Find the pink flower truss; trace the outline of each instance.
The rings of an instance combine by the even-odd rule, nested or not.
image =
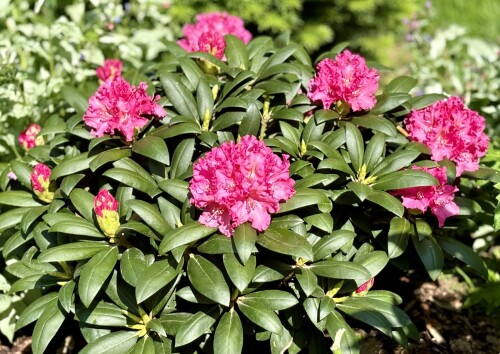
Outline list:
[[[103,66],[97,68],[96,70],[96,74],[99,79],[103,81],[113,80],[117,77],[121,76],[122,68],[122,63],[120,60],[116,59],[106,59],[104,62]]]
[[[148,116],[165,117],[166,111],[155,102],[161,97],[157,96],[153,98],[149,97],[146,91],[147,87],[147,83],[141,82],[138,87],[134,87],[121,77],[118,77],[111,81],[105,81],[98,89],[95,95],[89,98],[89,107],[85,113],[83,119],[86,124],[92,128],[91,134],[96,137],[102,137],[105,133],[114,134],[116,130],[122,133],[125,137],[127,141],[132,141],[136,129],[140,129],[148,123],[149,119],[143,116]]]
[[[244,21],[239,17],[230,15],[226,12],[202,13],[196,16],[196,23],[192,24],[186,24],[183,28],[184,38],[178,41],[178,44],[184,49],[189,52],[199,51],[211,53],[222,60],[224,54],[224,50],[226,46],[223,36],[229,34],[234,35],[242,40],[246,44],[251,40],[252,36],[250,32],[244,28]]]
[[[437,217],[439,223],[439,227],[443,227],[446,218],[458,214],[459,208],[453,201],[455,192],[459,189],[447,184],[446,167],[434,167],[430,168],[413,166],[413,169],[426,171],[435,177],[438,181],[440,185],[408,188],[393,191],[393,193],[402,197],[402,202],[405,207],[409,209],[417,209],[424,213],[429,207],[433,214]]]
[[[51,173],[51,169],[43,163],[38,163],[34,168],[30,176],[31,180],[31,184],[34,191],[41,193],[49,189],[49,181]]]
[[[476,171],[479,167],[479,159],[486,154],[489,140],[484,132],[485,126],[485,120],[476,112],[466,108],[459,97],[451,97],[444,100],[439,101],[421,110],[411,112],[405,120],[405,125],[411,139],[422,143],[430,147],[432,160],[437,161],[448,159],[456,163],[456,173],[459,177],[464,171]]]
[[[31,123],[27,128],[21,132],[18,138],[18,140],[22,147],[26,150],[28,150],[36,146],[37,146],[36,139],[37,135],[41,132],[42,129],[41,126],[35,123]]]
[[[337,55],[334,60],[327,58],[318,63],[316,76],[310,81],[308,97],[313,101],[322,101],[324,109],[329,109],[334,102],[341,100],[347,102],[353,111],[367,110],[372,108],[376,104],[375,93],[378,88],[379,75],[376,69],[369,69],[366,65],[365,60],[360,56],[346,50]]]
[[[116,199],[109,193],[109,191],[105,189],[101,189],[97,195],[94,199],[94,209],[97,216],[103,217],[103,211],[105,210],[117,212],[118,210],[118,203]]]
[[[279,211],[279,202],[290,199],[294,194],[294,180],[289,177],[289,167],[288,154],[281,158],[262,142],[254,136],[244,136],[239,143],[227,142],[213,149],[193,164],[193,176],[189,187],[192,194],[191,203],[204,210],[199,219],[200,223],[212,227],[218,227],[220,232],[229,237],[237,226],[249,221],[256,230],[261,231],[267,229],[270,223],[270,213],[275,213]]]

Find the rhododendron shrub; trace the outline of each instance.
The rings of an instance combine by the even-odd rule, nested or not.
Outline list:
[[[334,103],[342,104],[344,101],[352,111],[370,110],[376,103],[375,94],[378,88],[379,75],[376,69],[369,69],[366,64],[364,58],[356,54],[352,54],[349,50],[345,50],[333,59],[327,58],[319,62],[316,68],[317,72],[314,78],[310,82],[308,96],[312,101],[321,101],[324,109],[330,109]]]
[[[213,149],[193,165],[193,177],[190,182],[190,190],[193,197],[189,200],[194,205],[205,210],[199,218],[200,223],[213,227],[218,227],[220,231],[227,236],[232,236],[234,228],[248,221],[255,230],[262,231],[268,228],[271,218],[269,214],[279,212],[279,203],[290,199],[295,192],[293,188],[294,180],[289,177],[289,166],[288,155],[284,155],[282,159],[272,152],[270,148],[253,136],[245,136],[236,144],[229,142]]]
[[[343,51],[335,61],[315,68],[303,47],[295,43],[260,36],[246,44],[226,36],[225,62],[217,58],[219,52],[186,53],[171,42],[161,62],[145,63],[141,72],[123,70],[122,76],[102,82],[95,93],[79,87],[71,91],[72,114],[50,117],[41,127],[46,144],[33,147],[8,164],[0,175],[0,228],[10,294],[41,294],[15,320],[16,330],[32,331],[34,354],[46,353],[67,327],[80,329],[83,340],[78,352],[153,353],[241,353],[244,348],[261,348],[263,352],[328,352],[329,347],[344,353],[360,353],[356,328],[373,326],[404,346],[408,339],[418,339],[418,331],[389,285],[403,275],[428,273],[435,280],[444,268],[455,267],[452,258],[456,256],[481,277],[487,273],[481,258],[465,244],[470,240],[461,233],[474,231],[480,206],[467,198],[471,184],[499,177],[484,167],[455,179],[453,158],[437,163],[429,160],[429,147],[406,136],[404,120],[409,113],[421,112],[444,97],[433,95],[412,97],[409,93],[415,83],[410,77],[397,77],[375,95],[379,75],[367,68],[361,58]],[[203,72],[201,57],[218,70]],[[348,84],[339,93],[333,90],[339,83]],[[325,69],[337,73],[331,77],[322,76]],[[146,80],[152,93],[146,95]]]
[[[251,40],[252,35],[244,26],[243,20],[237,16],[231,15],[225,12],[202,13],[196,16],[196,22],[193,24],[188,24],[184,25],[183,30],[184,38],[178,41],[179,45],[188,52],[200,51],[209,53],[220,59],[224,58],[224,52],[226,45],[224,39],[224,35],[233,35],[239,38],[246,44]]]
[[[485,133],[485,119],[476,112],[466,108],[459,97],[450,97],[446,99],[436,102],[425,109],[412,111],[405,120],[405,125],[411,139],[422,143],[430,147],[432,160],[437,161],[448,159],[456,163],[456,173],[459,177],[464,171],[478,171],[480,158],[484,156],[488,148],[489,139]]]

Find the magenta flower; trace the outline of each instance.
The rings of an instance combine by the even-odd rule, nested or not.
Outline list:
[[[32,188],[35,194],[39,199],[48,203],[52,202],[54,196],[53,189],[54,189],[50,181],[51,169],[43,163],[38,163],[34,168],[30,176]]]
[[[35,123],[31,123],[26,129],[22,131],[18,137],[18,140],[21,146],[26,150],[28,150],[36,146],[43,145],[44,141],[43,137],[41,136],[37,138],[37,136],[42,130],[41,126]]]
[[[270,213],[275,213],[279,211],[279,203],[289,199],[294,195],[294,180],[289,177],[289,167],[288,154],[281,158],[262,142],[254,136],[243,136],[239,143],[225,142],[219,147],[214,148],[193,164],[193,176],[189,186],[192,196],[190,203],[204,210],[199,219],[200,223],[212,227],[218,227],[220,232],[229,237],[233,234],[234,228],[246,222],[251,222],[253,228],[259,231],[267,229],[270,223]]]
[[[438,218],[439,227],[443,227],[445,221],[449,216],[457,215],[459,211],[459,207],[453,202],[454,194],[459,189],[454,186],[446,184],[447,180],[446,171],[446,167],[434,167],[430,168],[413,166],[412,168],[416,170],[422,170],[431,174],[438,180],[439,185],[433,186],[415,187],[402,189],[393,191],[393,194],[402,196],[402,204],[408,209],[416,209],[424,213],[428,208]]]
[[[476,171],[479,167],[479,159],[485,155],[488,148],[489,139],[484,132],[485,126],[485,119],[476,112],[466,108],[459,97],[449,97],[421,110],[411,112],[405,120],[405,125],[411,139],[427,145],[431,151],[431,159],[437,162],[447,158],[456,164],[456,175],[460,176],[464,171]]]
[[[91,134],[96,137],[101,137],[106,133],[115,134],[115,130],[122,133],[127,141],[132,141],[136,130],[139,130],[147,124],[149,120],[146,116],[165,117],[166,111],[155,102],[161,97],[157,96],[153,98],[149,97],[146,91],[147,87],[147,83],[141,82],[138,87],[129,84],[126,80],[119,76],[113,80],[105,81],[98,89],[95,95],[89,98],[89,107],[83,117],[85,124],[92,128]]]
[[[379,75],[376,69],[369,69],[366,65],[365,60],[360,56],[346,50],[337,55],[334,60],[327,58],[318,63],[316,76],[310,82],[308,96],[312,101],[322,101],[324,109],[329,109],[334,102],[343,101],[349,105],[352,111],[369,110],[376,104],[375,94],[378,88]]]
[[[224,50],[226,45],[223,36],[229,34],[233,35],[239,38],[246,44],[251,40],[252,36],[250,32],[244,28],[244,22],[240,17],[230,15],[226,12],[202,13],[196,16],[196,23],[192,24],[186,24],[183,28],[184,38],[178,41],[179,45],[188,52],[193,52],[198,51],[211,53],[220,59],[224,57]]]
[[[122,68],[122,63],[120,60],[116,59],[106,59],[104,62],[103,66],[97,68],[96,70],[96,74],[99,79],[103,81],[113,80],[117,77],[121,76]]]

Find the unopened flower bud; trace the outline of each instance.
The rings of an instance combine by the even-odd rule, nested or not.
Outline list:
[[[34,192],[40,200],[45,201],[43,202],[51,203],[54,197],[53,187],[53,183],[50,182],[51,171],[49,167],[42,163],[38,163],[34,168],[31,174],[31,184]]]
[[[94,199],[94,208],[99,226],[106,236],[112,239],[114,238],[117,231],[120,226],[118,210],[118,203],[116,199],[106,190],[102,189]]]
[[[371,278],[370,280],[366,282],[356,289],[356,295],[358,296],[362,296],[366,295],[371,287],[373,286],[374,282],[374,278]]]
[[[23,131],[19,134],[18,140],[20,144],[24,150],[28,150],[36,146],[44,145],[44,140],[42,136],[37,136],[42,130],[41,126],[35,123],[32,123]]]

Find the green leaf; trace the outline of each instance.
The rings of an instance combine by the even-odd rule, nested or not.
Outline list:
[[[212,116],[214,108],[214,98],[212,93],[211,88],[207,81],[201,78],[198,84],[196,97],[198,106],[198,110],[200,117],[205,118],[205,115]]]
[[[389,259],[384,251],[373,251],[366,254],[360,256],[355,259],[355,263],[359,264],[365,267],[370,273],[372,278],[379,274],[385,267],[389,261]]]
[[[154,136],[159,138],[164,139],[175,137],[186,134],[200,134],[201,128],[198,123],[184,122],[186,123],[181,123],[173,125],[165,125],[153,131],[149,136]]]
[[[309,260],[313,260],[313,255],[312,248],[308,241],[302,236],[292,231],[275,228],[267,228],[258,238],[257,243],[261,246],[275,252],[302,258]]]
[[[352,181],[347,184],[348,189],[354,192],[354,194],[358,197],[360,201],[364,201],[373,191],[369,186],[363,183],[359,182]]]
[[[210,332],[210,329],[217,320],[203,312],[197,312],[182,324],[177,331],[175,338],[175,346],[178,347],[188,344],[195,340],[205,333]]]
[[[325,296],[321,298],[321,299],[319,307],[318,316],[319,321],[323,320],[325,318],[331,313],[332,313],[336,306],[336,305],[335,301],[329,296]]]
[[[154,194],[157,189],[157,187],[155,183],[143,177],[139,174],[134,171],[123,168],[111,168],[104,172],[103,175],[140,191],[149,194]]]
[[[166,235],[170,230],[170,228],[166,222],[162,215],[157,208],[153,205],[147,202],[140,200],[133,199],[126,201],[126,205],[132,209],[145,223],[151,227],[161,235]]]
[[[251,256],[247,261],[247,263],[243,265],[235,255],[231,253],[223,254],[223,262],[227,273],[233,284],[242,292],[244,291],[253,278],[255,273],[256,264],[256,260],[255,256]]]
[[[337,305],[338,308],[347,313],[347,307],[349,307],[349,315],[352,316],[354,312],[358,312],[372,313],[377,312],[383,316],[388,321],[392,327],[403,327],[413,324],[406,313],[397,307],[389,303],[371,298],[364,296],[366,297],[350,297],[342,303]]]
[[[203,257],[198,255],[191,254],[188,262],[187,273],[192,286],[203,295],[212,300],[225,306],[229,306],[230,300],[230,291],[222,273],[215,265]]]
[[[149,135],[135,142],[132,146],[132,151],[143,156],[145,156],[166,165],[170,164],[169,152],[166,144],[164,140],[156,136]]]
[[[152,338],[148,336],[144,336],[136,343],[132,351],[128,352],[131,354],[144,354],[155,353],[155,345]]]
[[[265,290],[249,293],[244,295],[244,299],[245,303],[253,302],[258,303],[265,304],[271,309],[277,311],[284,310],[292,307],[299,303],[299,300],[292,294],[288,292],[280,290]]]
[[[71,309],[71,306],[73,302],[73,295],[74,289],[76,285],[74,281],[70,279],[67,283],[63,285],[59,291],[58,298],[59,303],[62,308],[63,308],[65,312],[69,313]]]
[[[319,213],[321,214],[316,214],[308,216],[304,218],[304,221],[313,226],[319,229],[328,233],[331,233],[333,228],[333,224],[334,222],[332,216],[328,213]]]
[[[405,218],[399,217],[395,217],[391,219],[388,234],[388,254],[389,258],[396,258],[400,256],[405,251],[407,247],[408,241],[411,231],[411,225],[409,221]]]
[[[334,343],[339,347],[331,349],[334,350],[339,349],[342,354],[360,354],[359,346],[359,342],[357,337],[355,333],[347,323],[341,314],[337,311],[333,310],[331,314],[327,316],[326,321],[326,326],[327,330],[331,337],[335,340],[338,335],[339,341]]]
[[[393,137],[397,136],[397,130],[394,124],[389,120],[385,118],[373,114],[369,114],[364,116],[354,117],[350,122],[355,125],[360,126],[374,130],[382,133],[389,136]]]
[[[241,262],[245,265],[249,258],[250,258],[251,254],[254,249],[257,238],[257,234],[255,229],[248,222],[240,225],[236,228],[232,237],[235,247]]]
[[[324,258],[332,254],[346,244],[352,241],[356,235],[353,231],[347,230],[337,230],[328,235],[323,237],[317,242],[313,246],[313,251],[314,255],[313,260],[316,261]]]
[[[189,188],[189,183],[185,181],[177,179],[165,179],[159,183],[159,187],[180,202],[184,202],[188,198]]]
[[[195,221],[170,231],[166,233],[163,239],[160,244],[159,249],[159,254],[164,254],[179,246],[191,243],[198,240],[210,235],[214,233],[218,229],[214,228],[208,227],[199,223],[198,221]]]
[[[307,268],[300,268],[295,272],[295,276],[297,280],[305,295],[308,297],[315,291],[318,284],[318,280],[316,276],[311,269]]]
[[[43,205],[36,201],[31,193],[22,191],[6,191],[4,192],[0,192],[0,204],[13,206],[20,207],[37,207]]]
[[[71,261],[87,259],[102,251],[106,250],[110,247],[108,243],[86,242],[73,242],[50,248],[42,252],[38,259],[43,262],[48,262]]]
[[[200,78],[204,76],[203,72],[197,64],[191,59],[185,57],[181,57],[178,59],[181,67],[185,75],[189,82],[191,87],[189,87],[190,91],[195,90],[198,85]]]
[[[400,217],[402,217],[404,213],[404,207],[399,199],[396,198],[388,193],[381,191],[374,190],[365,198],[374,203],[379,205],[387,210]]]
[[[131,150],[128,148],[113,148],[115,149],[106,150],[96,155],[94,159],[88,164],[92,172],[96,171],[100,167],[107,163],[112,162],[131,156]]]
[[[174,152],[172,159],[171,168],[169,173],[171,178],[178,178],[187,171],[191,163],[194,151],[195,143],[195,139],[185,139],[180,142],[177,146]]]
[[[385,149],[385,141],[386,137],[384,134],[380,134],[376,133],[371,138],[366,147],[364,156],[363,163],[366,167],[366,171],[371,174],[372,169],[378,164],[384,153]]]
[[[173,263],[171,259],[164,259],[166,260],[157,261],[145,268],[144,267],[138,278],[136,289],[136,298],[138,303],[142,302],[164,287],[172,280],[176,277],[180,270],[180,267],[175,267],[170,263]]]
[[[488,277],[488,270],[484,262],[480,256],[474,252],[474,250],[462,243],[454,239],[441,236],[436,239],[439,244],[444,251],[450,255],[460,260],[475,270],[479,275],[485,279],[489,278]]]
[[[345,261],[327,260],[312,263],[309,267],[315,274],[324,277],[338,279],[351,279],[355,281],[358,287],[364,283],[372,278],[370,273],[364,266],[351,262]]]
[[[330,200],[325,194],[325,193],[319,190],[307,188],[296,188],[296,192],[293,197],[284,203],[280,205],[279,213],[284,213],[293,210],[312,205],[318,205],[319,209],[323,212],[327,212],[331,211],[332,205]]]
[[[412,150],[402,150],[394,153],[385,158],[377,165],[373,169],[370,173],[373,177],[374,176],[380,177],[391,172],[397,171],[405,167],[406,167],[420,155],[420,152]]]
[[[18,225],[28,212],[32,210],[31,208],[18,208],[0,213],[0,233],[17,225]]]
[[[9,163],[12,170],[16,176],[17,177],[17,181],[21,183],[22,185],[31,190],[32,189],[31,184],[31,176],[32,170],[29,166],[29,165],[23,162],[15,160],[14,160]]]
[[[123,278],[126,282],[134,287],[136,287],[138,281],[143,270],[147,267],[147,263],[144,255],[140,249],[134,247],[128,249],[124,251],[120,259],[120,268],[121,274]]]
[[[61,185],[61,191],[64,195],[69,196],[71,192],[77,185],[85,176],[85,174],[76,174],[67,176],[62,180]]]
[[[94,202],[95,196],[89,192],[85,190],[80,188],[75,188],[70,194],[70,199],[73,205],[82,216],[89,221],[93,223],[94,207]]]
[[[243,348],[243,329],[241,321],[237,313],[233,308],[222,316],[216,329],[214,339],[214,353],[229,354],[234,354],[241,353]]]
[[[358,128],[351,123],[347,122],[345,124],[345,133],[346,145],[348,153],[355,171],[360,171],[362,164],[364,152],[364,142],[361,134]]]
[[[56,292],[51,292],[35,300],[27,307],[23,310],[16,322],[15,330],[17,331],[21,328],[39,319],[41,315],[47,306],[52,303],[57,303],[58,293]]]
[[[80,296],[80,300],[88,308],[108,277],[111,273],[118,259],[118,247],[110,247],[109,249],[103,250],[92,257],[85,265],[82,269],[78,285],[78,292]]]
[[[191,94],[178,75],[170,73],[166,73],[168,74],[161,75],[160,78],[166,96],[173,105],[179,114],[190,117],[195,117],[199,122],[200,118],[198,114],[196,102],[192,94]]]
[[[261,264],[261,265],[257,266],[255,273],[254,280],[253,278],[252,282],[261,283],[270,282],[283,279],[286,275],[279,271]]]
[[[442,250],[437,243],[434,237],[430,236],[425,237],[419,241],[417,236],[412,235],[413,244],[417,252],[429,275],[433,281],[436,280],[441,273],[444,261],[444,258]]]
[[[34,354],[42,354],[65,320],[66,314],[62,313],[57,301],[54,299],[46,304],[42,313],[37,321],[33,330],[32,343],[32,350]]]
[[[105,237],[94,225],[83,218],[71,215],[68,215],[63,221],[57,222],[50,227],[49,232],[61,232],[73,235],[89,236],[90,237],[103,238]]]
[[[399,93],[409,93],[412,88],[417,84],[417,80],[411,77],[407,76],[400,76],[395,78],[385,86],[384,91],[385,94],[390,93],[398,92]]]
[[[87,308],[78,303],[76,308],[75,319],[81,322],[97,326],[114,327],[123,327],[127,326],[128,322],[127,318],[124,313],[124,310],[117,306],[111,303],[101,301],[94,306]]]
[[[227,60],[228,65],[234,67],[240,68],[244,70],[249,70],[249,65],[248,52],[246,47],[242,41],[237,37],[233,35],[225,35],[224,38],[226,45],[225,53]]]
[[[57,166],[52,170],[50,178],[51,180],[55,180],[60,177],[71,175],[84,170],[89,169],[90,162],[96,157],[94,156],[88,157],[88,153],[87,152],[80,154],[69,159],[64,160]]]
[[[411,98],[408,102],[412,105],[413,110],[418,110],[426,107],[437,101],[447,98],[447,96],[442,94],[425,94],[423,95]]]
[[[424,171],[408,169],[408,170],[399,171],[393,172],[382,177],[378,179],[372,184],[372,188],[379,190],[394,190],[415,187],[438,185],[438,181],[430,174]]]
[[[406,93],[393,93],[387,94],[385,93],[380,95],[376,96],[377,102],[375,106],[371,110],[371,114],[377,115],[385,113],[396,108],[409,100],[412,97]]]
[[[237,300],[238,307],[243,314],[252,322],[261,327],[273,333],[281,334],[282,330],[281,322],[278,316],[264,304],[251,301],[248,302],[241,298]]]
[[[22,232],[27,234],[30,227],[34,222],[38,220],[39,221],[41,216],[47,211],[48,207],[49,206],[42,206],[38,207],[30,208],[28,210],[23,216],[20,223],[21,228]],[[20,209],[14,209],[17,210],[22,210]]]
[[[116,331],[118,332],[113,332],[98,338],[93,342],[85,346],[79,353],[82,354],[121,354],[130,352],[135,345],[138,339],[136,331]]]
[[[80,116],[84,114],[87,109],[88,105],[88,101],[86,97],[82,93],[72,86],[64,86],[61,90],[62,95],[64,99]]]

